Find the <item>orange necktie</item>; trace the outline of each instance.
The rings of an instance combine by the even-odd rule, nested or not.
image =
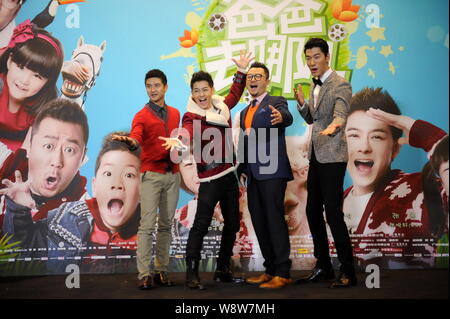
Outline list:
[[[255,113],[258,108],[259,105],[255,104],[257,103],[257,99],[254,99],[251,103],[251,104],[247,112],[244,122],[245,129],[247,134],[249,134],[252,125],[252,121]]]

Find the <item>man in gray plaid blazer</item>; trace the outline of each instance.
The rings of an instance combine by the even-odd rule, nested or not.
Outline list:
[[[335,278],[330,256],[325,222],[323,212],[325,207],[326,220],[331,230],[340,264],[340,273],[331,286],[332,288],[356,285],[356,280],[351,243],[342,210],[343,192],[343,183],[345,174],[347,158],[347,149],[343,129],[346,119],[352,93],[351,84],[341,77],[329,67],[330,54],[327,42],[318,38],[312,38],[305,43],[304,51],[307,63],[313,77],[309,102],[305,101],[301,86],[294,89],[298,103],[297,107],[304,120],[312,126],[311,141],[309,147],[309,157],[310,161],[307,184],[308,194],[306,212],[310,229],[313,237],[314,249],[314,255],[317,260],[316,266],[308,277],[298,280],[297,284],[327,280],[331,280]]]

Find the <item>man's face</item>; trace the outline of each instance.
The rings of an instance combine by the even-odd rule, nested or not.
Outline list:
[[[101,217],[103,222],[111,231],[115,232],[128,222],[135,212],[139,201],[140,193],[140,161],[137,157],[126,151],[114,150],[106,153],[102,156],[100,164],[92,184],[93,193],[97,201]]]
[[[441,163],[439,170],[439,175],[443,186],[447,197],[449,197],[449,161],[448,161]]]
[[[7,82],[9,90],[10,98],[11,98],[19,102],[23,101],[27,98],[31,97],[37,94],[45,85],[48,81],[48,79],[40,75],[40,74],[29,69],[27,67],[21,66],[12,61],[10,56],[7,63],[8,69],[7,78]]]
[[[198,105],[203,109],[207,109],[211,107],[212,103],[212,97],[214,94],[214,88],[210,87],[209,83],[206,81],[198,81],[193,83],[192,90],[192,97],[195,102]]]
[[[263,68],[250,68],[247,74],[246,79],[246,87],[250,95],[254,98],[256,98],[265,93],[270,82],[270,80],[266,77],[265,72]]]
[[[51,118],[45,118],[40,124],[36,132],[33,132],[29,154],[29,178],[32,178],[31,188],[33,192],[39,195],[50,198],[64,191],[72,181],[82,163],[85,152],[85,147],[83,131],[79,124],[65,122]]]
[[[151,102],[152,102],[160,106],[164,106],[165,97],[168,87],[168,85],[164,85],[161,79],[157,77],[151,77],[153,78],[148,78],[145,82],[146,90]]]
[[[22,0],[0,0],[0,30],[1,30],[7,26],[12,20],[15,17],[19,10],[21,5]]]
[[[348,117],[345,131],[345,135],[347,140],[348,156],[349,157],[347,167],[354,185],[354,190],[356,195],[361,195],[373,192],[382,178],[389,172],[391,163],[399,152],[399,144],[393,138],[389,125],[373,118],[368,115],[363,111],[356,111]]]
[[[329,61],[330,57],[329,54],[325,55],[320,48],[316,47],[312,48],[305,51],[305,54],[307,65],[310,70],[313,77],[320,78],[329,68]]]

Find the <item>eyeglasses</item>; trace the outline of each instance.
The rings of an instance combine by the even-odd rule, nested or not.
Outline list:
[[[0,4],[8,9],[14,9],[22,5],[23,0],[0,0]]]
[[[263,75],[261,74],[247,74],[246,79],[246,80],[250,81],[254,79],[256,81],[260,81],[263,77]]]

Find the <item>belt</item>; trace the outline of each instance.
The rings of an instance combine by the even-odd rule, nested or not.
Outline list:
[[[214,169],[223,165],[223,163],[219,163],[211,162],[213,163],[203,164],[198,164],[197,166],[197,170],[199,173],[203,173],[210,170]]]

